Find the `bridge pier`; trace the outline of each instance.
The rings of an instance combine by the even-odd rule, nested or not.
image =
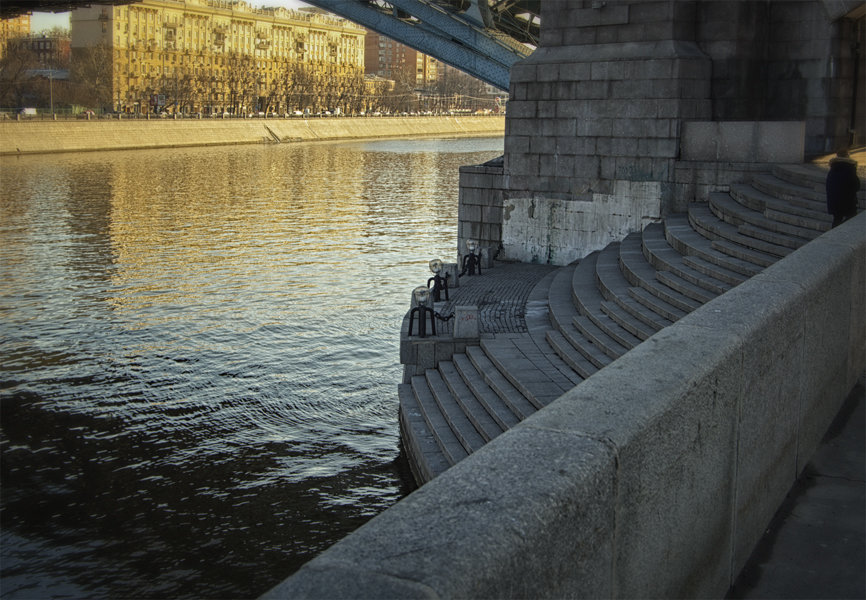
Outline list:
[[[708,192],[724,190],[748,170],[765,169],[774,162],[799,162],[847,139],[842,131],[855,116],[849,102],[860,78],[842,36],[853,37],[858,29],[838,19],[857,3],[840,3],[831,15],[822,2],[785,3],[713,2],[637,2],[610,0],[604,2],[544,3],[541,48],[512,68],[501,179],[488,185],[492,193],[477,190],[470,180],[479,178],[477,172],[464,171],[467,187],[461,187],[460,239],[490,235],[490,243],[502,246],[500,258],[565,265],[672,212],[684,210],[689,202],[706,201]],[[738,128],[726,124],[739,123],[746,137],[715,153],[699,152],[696,123],[704,123],[710,145],[719,140],[719,124],[730,133]],[[783,136],[752,137],[767,130],[761,123],[780,120],[791,124]],[[472,219],[475,205],[487,210],[487,215]],[[863,140],[865,127],[860,123],[853,135]],[[759,146],[775,145],[771,152],[757,152]],[[488,180],[498,167],[485,165]],[[800,138],[791,143],[790,131],[799,131]]]

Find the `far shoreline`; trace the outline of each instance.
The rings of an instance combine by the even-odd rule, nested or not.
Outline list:
[[[12,156],[97,151],[126,150],[253,144],[270,144],[324,141],[441,137],[485,137],[504,136],[505,116],[471,116],[328,117],[301,118],[197,119],[42,120],[0,121],[0,156]]]

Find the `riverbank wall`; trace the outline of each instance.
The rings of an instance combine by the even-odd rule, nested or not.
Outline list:
[[[190,119],[42,121],[14,121],[0,122],[0,155],[14,155],[69,152],[143,149],[200,146],[267,143],[284,143],[335,140],[397,138],[486,136],[504,136],[504,116],[408,116],[355,118],[345,117],[318,118],[230,119]]]
[[[760,273],[666,327],[535,414],[499,436],[345,538],[265,594],[263,598],[399,597],[403,598],[724,597],[866,365],[866,214],[861,214],[788,255]]]

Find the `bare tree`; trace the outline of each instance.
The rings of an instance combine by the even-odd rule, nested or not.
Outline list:
[[[225,74],[228,91],[228,103],[232,108],[232,112],[236,115],[250,111],[254,103],[255,81],[255,64],[253,58],[248,55],[231,52],[227,57]]]
[[[74,83],[76,100],[79,104],[110,109],[112,105],[112,49],[104,41],[94,46],[74,49],[70,73],[70,77]]]
[[[32,79],[28,72],[39,67],[36,57],[29,49],[24,38],[17,38],[8,42],[5,54],[0,62],[0,105],[20,107],[24,105],[27,98],[32,97],[34,91]]]

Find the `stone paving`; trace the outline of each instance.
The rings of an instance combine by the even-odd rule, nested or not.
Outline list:
[[[470,276],[465,275],[459,279],[459,287],[449,290],[449,300],[436,304],[436,311],[443,315],[451,315],[457,305],[478,305],[479,311],[480,333],[527,333],[526,307],[529,296],[535,287],[544,277],[558,268],[548,265],[497,262],[495,268],[484,268],[481,275]]]

